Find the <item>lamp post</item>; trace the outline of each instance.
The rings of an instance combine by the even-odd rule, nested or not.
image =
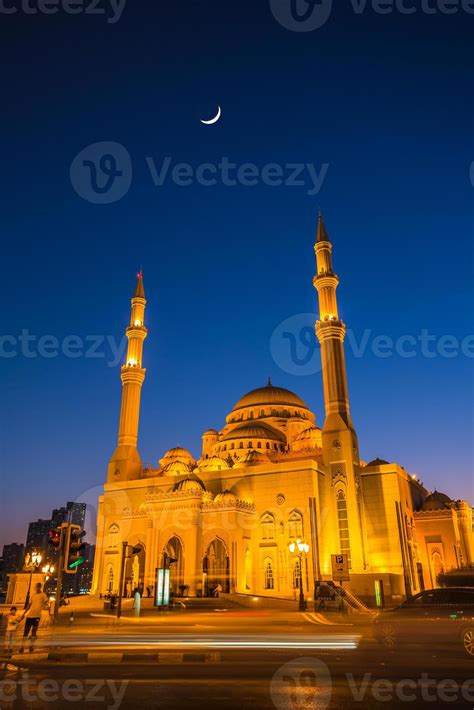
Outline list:
[[[54,573],[55,569],[54,565],[47,563],[42,569],[42,573],[45,574],[45,581],[48,581],[50,576]]]
[[[299,568],[299,611],[306,611],[306,603],[304,595],[303,584],[303,556],[309,552],[309,545],[301,539],[296,539],[298,540],[290,542],[289,546],[289,550],[291,554],[296,554],[300,561]]]
[[[41,553],[34,551],[31,553],[30,562],[29,560],[30,573],[29,584],[25,601],[24,608],[26,609],[28,606],[30,598],[32,579],[33,573],[40,567],[42,559]]]

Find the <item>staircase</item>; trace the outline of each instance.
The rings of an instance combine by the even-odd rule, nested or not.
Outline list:
[[[358,613],[369,614],[373,614],[373,611],[370,610],[368,606],[347,587],[340,587],[334,586],[334,589],[337,595],[347,604],[349,608]]]

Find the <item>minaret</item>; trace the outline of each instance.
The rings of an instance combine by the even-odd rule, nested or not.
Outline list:
[[[348,549],[334,549],[333,553],[346,552],[350,555],[353,569],[365,569],[363,544],[361,535],[359,481],[358,469],[360,464],[357,437],[351,420],[344,350],[344,342],[346,326],[339,316],[336,292],[339,282],[338,276],[334,273],[332,263],[332,246],[320,211],[315,249],[317,268],[317,273],[313,281],[318,293],[319,305],[319,319],[316,323],[316,334],[320,344],[326,420],[322,432],[323,460],[328,469],[329,477],[333,491],[332,504],[336,515],[342,504],[342,494],[347,506],[349,525],[349,539],[340,544]]]
[[[142,366],[143,344],[148,332],[144,324],[145,309],[146,303],[142,271],[138,275],[135,291],[131,300],[131,314],[130,323],[126,330],[128,345],[125,364],[121,367],[122,397],[118,437],[118,445],[109,463],[108,472],[108,482],[136,479],[140,477],[142,468],[141,460],[137,448],[141,390],[146,371]]]

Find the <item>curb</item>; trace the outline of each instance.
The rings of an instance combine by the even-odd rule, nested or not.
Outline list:
[[[152,653],[114,652],[86,652],[82,653],[74,652],[68,653],[52,652],[17,654],[9,658],[1,658],[2,662],[25,665],[31,662],[35,663],[78,664],[108,665],[125,663],[130,664],[154,664],[165,663],[169,664],[182,663],[220,663],[223,655],[219,652],[185,652],[163,651]]]

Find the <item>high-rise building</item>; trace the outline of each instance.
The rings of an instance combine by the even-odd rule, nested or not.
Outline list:
[[[21,571],[25,552],[25,548],[23,544],[15,543],[4,545],[3,550],[2,557],[0,561],[0,592],[6,592],[8,581],[8,575],[12,573]]]
[[[25,550],[25,556],[30,555],[34,551],[42,553],[43,557],[47,557],[48,539],[48,533],[52,526],[52,519],[39,519],[36,521],[29,523]]]

